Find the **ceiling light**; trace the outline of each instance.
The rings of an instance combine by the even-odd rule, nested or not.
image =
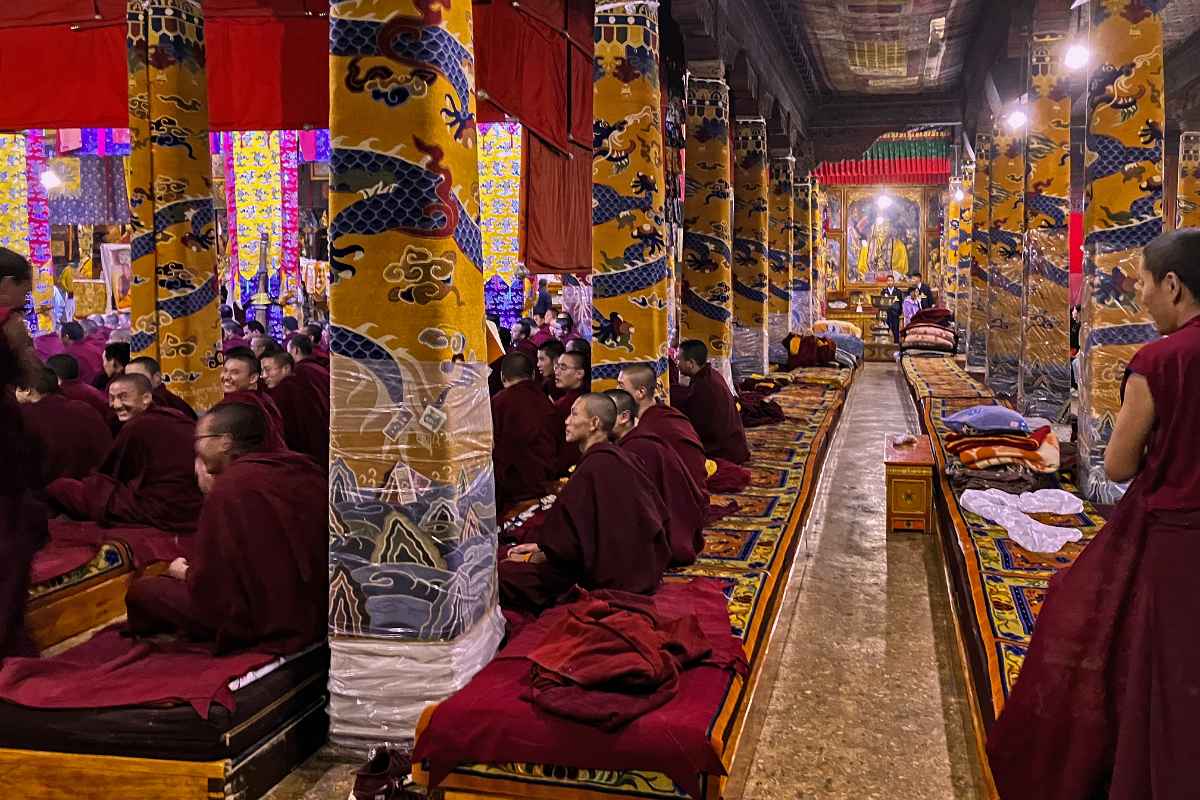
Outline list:
[[[891,206],[892,202],[892,198],[887,195],[880,195],[877,199],[876,204],[878,208],[882,209],[886,209]]]
[[[1064,63],[1067,68],[1073,70],[1078,70],[1087,66],[1090,58],[1090,53],[1087,47],[1081,44],[1073,44],[1068,49],[1064,57]]]
[[[40,181],[44,188],[48,190],[53,190],[62,186],[63,182],[59,176],[52,170],[45,170],[40,177]]]
[[[887,220],[882,214],[876,217],[875,223],[878,225],[884,224]]]
[[[954,194],[954,198],[956,202],[961,202],[965,199],[965,195],[964,191],[960,188],[956,189]]]
[[[1018,108],[1010,113],[1005,120],[1006,125],[1010,130],[1015,131],[1024,127],[1028,120],[1026,113]]]

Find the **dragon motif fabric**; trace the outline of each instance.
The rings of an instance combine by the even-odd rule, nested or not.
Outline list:
[[[972,250],[972,262],[970,268],[971,311],[968,329],[968,365],[973,368],[985,368],[987,361],[987,343],[990,305],[989,280],[991,210],[990,201],[991,171],[993,155],[993,136],[989,133],[978,133],[975,142],[977,161],[974,177]]]
[[[810,205],[811,190],[809,183],[796,180],[793,185],[793,231],[791,327],[793,332],[802,333],[809,332],[812,324],[811,289],[811,246]]]
[[[768,342],[769,356],[772,363],[783,363],[787,361],[787,353],[783,341],[790,329],[793,276],[794,216],[793,184],[795,179],[795,161],[789,156],[771,159],[769,170],[770,175],[768,273],[769,286],[768,309]]]
[[[1014,132],[1004,131],[995,136],[990,188],[989,285],[989,328],[987,338],[987,383],[999,396],[1015,398],[1019,379],[1023,261],[1025,151],[1022,140]]]
[[[761,374],[767,372],[767,312],[769,288],[768,252],[769,236],[769,181],[766,146],[767,142],[765,121],[760,118],[736,121],[734,165],[733,298],[734,338],[733,370],[736,381],[750,374]]]

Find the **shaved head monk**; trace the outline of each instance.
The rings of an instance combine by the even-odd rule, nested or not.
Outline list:
[[[708,364],[708,350],[702,341],[692,339],[681,343],[677,359],[680,372],[691,380],[687,398],[680,405],[681,410],[688,416],[700,437],[709,458],[721,458],[740,465],[749,459],[750,454],[740,413],[730,389],[723,377]]]
[[[81,401],[93,408],[110,424],[115,424],[108,401],[107,394],[80,379],[79,365],[75,357],[64,353],[54,355],[47,359],[46,366],[53,370],[59,378],[60,392],[69,399]]]
[[[331,375],[329,358],[318,353],[314,344],[314,340],[306,335],[300,334],[289,340],[287,347],[288,354],[292,356],[295,364],[293,372],[297,378],[312,385],[327,396],[330,394]]]
[[[245,650],[283,654],[294,653],[326,637],[328,580],[327,573],[328,522],[326,471],[301,454],[271,449],[269,423],[262,411],[249,405],[231,404],[218,406],[202,418],[194,431],[195,477],[206,494],[191,559],[172,562],[166,576],[135,579],[126,596],[130,629],[136,635],[174,634],[190,640],[214,643],[217,653]]]
[[[618,377],[618,386],[630,394],[638,405],[637,428],[641,431],[659,436],[679,455],[692,478],[701,486],[705,486],[707,480],[706,459],[704,448],[697,433],[688,417],[678,410],[660,402],[656,399],[657,375],[653,367],[646,364],[635,364],[623,367]]]
[[[267,393],[278,408],[282,423],[282,435],[289,449],[309,456],[319,465],[328,466],[330,426],[330,398],[310,383],[305,382],[294,374],[294,361],[288,353],[279,350],[267,354],[261,360],[262,374],[267,387]]]
[[[547,482],[554,478],[559,448],[559,438],[563,436],[554,406],[535,381],[533,364],[525,353],[513,352],[504,356],[499,364],[503,388],[491,401],[493,428],[493,464],[495,480],[497,509],[502,511],[516,501],[543,496]]]
[[[588,369],[587,356],[577,353],[562,353],[554,364],[555,385],[559,395],[554,401],[560,431],[564,431],[564,426],[576,400],[584,393],[584,382]],[[557,467],[559,475],[563,475],[578,462],[579,456],[578,448],[568,445],[569,439],[564,438],[560,432],[560,456]]]
[[[93,521],[107,525],[144,525],[174,532],[189,532],[195,529],[201,501],[190,453],[195,423],[179,412],[154,404],[151,383],[143,375],[119,375],[109,385],[110,404],[122,426],[107,456],[98,469],[81,480],[61,479],[47,486],[47,493],[54,507],[74,518]]]
[[[612,400],[602,394],[586,394],[577,399],[567,421],[567,439],[583,453],[581,460],[542,524],[533,534],[535,541],[515,546],[500,566],[500,601],[506,608],[536,610],[550,606],[574,584],[586,589],[613,589],[646,594],[656,589],[671,557],[667,533],[667,508],[636,457],[608,441],[618,416]]]
[[[187,402],[171,391],[164,382],[159,362],[151,357],[143,356],[131,360],[124,371],[128,374],[138,374],[147,378],[150,382],[153,389],[153,398],[156,403],[165,407],[177,410],[192,420],[197,419],[197,414]]]
[[[57,374],[49,368],[42,368],[33,378],[22,382],[15,394],[27,432],[32,436],[38,450],[36,457],[40,467],[41,486],[61,478],[81,479],[100,466],[111,448],[113,438],[106,420],[89,405],[64,397],[59,391]]]
[[[565,351],[565,345],[557,339],[552,339],[543,343],[537,350],[536,360],[540,382],[546,394],[553,400],[562,396],[563,392],[556,385],[555,367],[559,358]]]
[[[671,548],[671,566],[686,566],[694,562],[704,545],[703,531],[709,505],[709,495],[703,484],[697,484],[678,455],[659,435],[643,430],[637,424],[638,406],[633,397],[623,389],[613,389],[603,393],[613,401],[618,412],[611,437],[622,449],[637,457],[664,500],[668,511],[668,536]]]

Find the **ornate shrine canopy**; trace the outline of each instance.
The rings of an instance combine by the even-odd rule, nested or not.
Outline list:
[[[951,145],[947,133],[941,129],[888,133],[879,137],[865,153],[861,159],[824,163],[812,174],[824,185],[881,183],[917,185],[940,185],[947,182],[952,172]]]

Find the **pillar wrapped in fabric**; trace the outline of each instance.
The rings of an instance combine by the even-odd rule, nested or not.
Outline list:
[[[1104,452],[1121,405],[1120,389],[1126,365],[1141,345],[1157,337],[1157,330],[1136,299],[1141,249],[1162,232],[1164,93],[1162,3],[1141,3],[1135,15],[1116,13],[1111,2],[1091,2],[1091,6],[1090,51],[1098,55],[1088,81],[1093,93],[1087,98],[1085,248],[1081,339],[1083,366],[1080,393],[1080,455],[1085,474],[1085,493],[1093,502],[1114,503],[1122,490],[1107,480],[1104,469]]]
[[[825,319],[827,289],[828,285],[828,243],[826,234],[829,209],[827,195],[814,180],[812,184],[810,199],[813,208],[812,219],[811,292],[812,315],[814,321]]]
[[[973,311],[971,276],[974,250],[974,168],[966,168],[958,185],[964,196],[959,205],[959,227],[958,250],[953,255],[957,302],[955,313],[959,352],[964,355],[967,351],[970,323]]]
[[[620,368],[631,363],[651,363],[658,371],[660,392],[667,393],[667,353],[668,261],[664,199],[663,136],[660,110],[658,2],[632,2],[608,8],[595,16],[593,196],[593,314],[592,387],[598,391],[615,387]]]
[[[784,342],[791,326],[791,317],[793,246],[793,188],[795,169],[795,159],[788,155],[771,159],[769,169],[770,175],[768,265],[769,295],[768,300],[768,355],[771,363],[785,364],[788,358]]]
[[[943,306],[957,314],[958,309],[956,257],[958,250],[961,233],[960,223],[961,211],[961,204],[958,198],[959,184],[958,180],[952,180],[949,187],[942,241],[942,260],[941,282],[935,285],[935,289],[940,292]]]
[[[707,345],[711,362],[732,386],[730,363],[732,348],[732,178],[729,106],[729,95],[720,61],[688,65],[691,72],[687,88],[687,154],[684,217],[684,259],[682,269],[682,296],[679,340],[698,339]]]
[[[733,373],[738,381],[747,375],[765,373],[767,369],[767,295],[769,290],[768,267],[768,175],[766,122],[760,118],[737,119],[735,126],[734,179],[733,283],[734,289],[733,309],[734,329]]]
[[[129,0],[126,44],[129,56],[129,114],[132,150],[126,161],[132,220],[131,352],[136,356],[152,356],[160,362],[164,381],[196,410],[206,410],[223,397],[219,381],[220,343],[212,183],[206,91],[204,25],[200,3],[195,0]]]
[[[337,3],[330,6],[331,136],[330,224],[332,395],[330,458],[330,738],[336,744],[361,749],[378,742],[411,740],[422,709],[458,690],[495,655],[504,627],[497,605],[495,505],[483,311],[483,262],[477,190],[477,140],[471,3],[444,4],[415,16],[410,0],[380,0],[369,4]]]
[[[791,328],[798,333],[810,332],[813,319],[812,314],[811,287],[811,249],[812,235],[810,197],[811,199],[811,187],[808,181],[801,181],[797,178],[793,185],[793,230]]]
[[[1060,33],[1034,34],[1031,53],[1025,187],[1025,260],[1021,300],[1021,344],[1018,407],[1026,414],[1058,419],[1071,400],[1068,223],[1070,200],[1070,136],[1071,96],[1063,65],[1065,37]]]
[[[1181,134],[1180,141],[1176,206],[1176,229],[1185,228],[1200,227],[1200,132],[1185,132]]]
[[[970,269],[971,297],[971,310],[967,354],[969,368],[986,369],[989,316],[989,278],[991,210],[990,202],[991,170],[994,145],[991,133],[981,133],[976,136],[975,150],[977,160],[975,165],[973,206],[974,214],[972,238],[972,263]]]
[[[990,196],[989,275],[989,327],[987,339],[987,385],[1001,397],[1016,398],[1019,374],[1021,293],[1023,276],[1024,184],[1024,128],[1013,132],[1006,129],[996,134],[992,167]]]

